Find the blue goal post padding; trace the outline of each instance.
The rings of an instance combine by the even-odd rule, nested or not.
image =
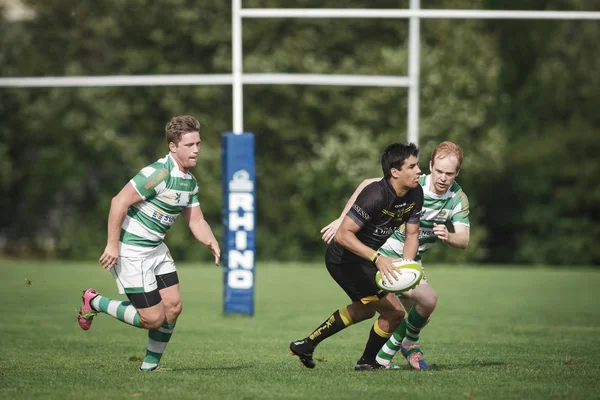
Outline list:
[[[224,269],[224,313],[240,313],[250,315],[254,315],[255,234],[255,157],[254,134],[250,133],[236,134],[228,132],[222,135],[223,221],[225,229],[224,236],[224,247],[222,252]]]

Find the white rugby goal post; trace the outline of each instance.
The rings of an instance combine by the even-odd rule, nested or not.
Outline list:
[[[420,19],[510,19],[533,20],[600,20],[600,12],[582,11],[528,11],[506,10],[424,10],[420,8],[420,0],[410,0],[410,9],[297,9],[293,8],[275,9],[242,8],[242,0],[232,0],[232,72],[221,74],[155,75],[128,75],[60,77],[20,77],[0,78],[0,87],[97,87],[120,86],[232,85],[233,93],[233,133],[240,134],[243,130],[243,85],[253,84],[268,85],[319,85],[408,87],[408,115],[407,140],[419,144],[419,80],[420,58]],[[409,59],[408,76],[353,75],[250,73],[243,73],[242,48],[242,22],[243,18],[348,18],[409,19]]]

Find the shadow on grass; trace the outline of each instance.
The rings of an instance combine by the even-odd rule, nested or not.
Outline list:
[[[505,362],[501,361],[475,361],[470,363],[442,364],[430,364],[430,370],[434,371],[451,370],[455,370],[468,368],[487,367],[491,367],[505,365]]]
[[[168,369],[171,372],[187,372],[210,371],[235,371],[249,369],[256,367],[252,365],[241,365],[239,366],[230,366],[216,367],[212,366],[202,367],[177,367]]]

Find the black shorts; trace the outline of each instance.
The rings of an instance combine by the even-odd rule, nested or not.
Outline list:
[[[160,275],[156,275],[157,284],[158,288],[148,293],[138,293],[126,294],[130,301],[136,309],[148,308],[159,304],[162,300],[160,294],[160,290],[173,286],[179,283],[177,272],[176,271]]]
[[[376,301],[384,297],[387,293],[379,288],[375,282],[375,276],[378,270],[371,262],[367,260],[343,263],[335,263],[326,258],[326,265],[329,272],[332,277],[342,289],[343,289],[353,302],[361,302],[365,304]]]

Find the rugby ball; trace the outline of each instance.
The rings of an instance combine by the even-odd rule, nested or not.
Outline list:
[[[378,271],[376,274],[376,283],[379,288],[388,292],[396,293],[408,291],[418,285],[422,278],[422,270],[419,264],[412,260],[403,260],[392,263],[401,274],[397,274],[396,280],[389,283],[383,281],[381,273]]]

